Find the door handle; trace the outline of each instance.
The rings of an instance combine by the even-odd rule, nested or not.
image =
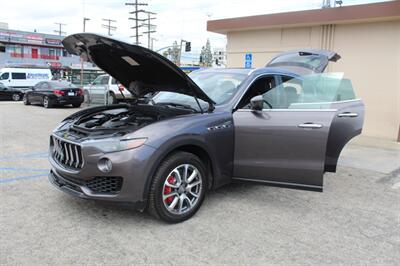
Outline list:
[[[336,116],[340,117],[358,117],[358,113],[348,112],[343,112],[345,113],[341,113]]]
[[[298,127],[303,128],[308,128],[315,129],[322,128],[322,125],[321,124],[309,123],[301,123],[303,124],[299,124]]]

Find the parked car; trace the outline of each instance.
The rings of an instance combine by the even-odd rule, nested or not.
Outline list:
[[[91,61],[118,80],[136,96],[159,91],[147,104],[140,103],[122,104],[89,108],[71,115],[63,120],[51,135],[49,158],[52,168],[49,174],[49,181],[59,189],[77,197],[134,204],[141,210],[147,209],[151,214],[168,222],[181,222],[191,217],[200,208],[207,190],[217,188],[234,181],[250,182],[295,188],[322,191],[324,172],[336,172],[337,160],[344,145],[362,130],[364,111],[363,102],[355,97],[350,81],[336,74],[322,73],[330,61],[337,61],[341,57],[334,52],[319,50],[305,50],[281,54],[266,67],[257,69],[211,69],[196,71],[188,76],[169,60],[148,49],[92,34],[75,34],[64,39],[63,43],[69,54],[87,53]]]
[[[45,81],[37,83],[31,90],[29,90],[24,94],[23,101],[25,105],[36,104],[40,104],[47,108],[51,108],[55,106],[62,106],[71,104],[72,106],[77,108],[81,106],[82,102],[84,101],[83,90],[77,87],[70,82],[62,81]]]
[[[36,84],[41,81],[48,81],[52,79],[52,75],[50,69],[26,68],[2,68],[0,71],[0,81],[4,83],[5,86],[21,90],[23,92],[34,86]]]
[[[92,103],[99,103],[114,104],[120,101],[131,100],[132,96],[130,92],[126,90],[124,86],[118,83],[116,79],[107,74],[99,75],[92,83],[87,86],[84,86],[84,90],[85,102]]]
[[[22,99],[23,95],[23,93],[19,90],[7,87],[2,83],[0,81],[0,100],[8,100],[19,101]]]

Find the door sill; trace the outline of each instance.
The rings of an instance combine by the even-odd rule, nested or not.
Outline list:
[[[254,179],[242,178],[234,177],[233,176],[232,181],[237,182],[249,182],[261,184],[278,187],[289,188],[293,189],[306,190],[319,192],[323,192],[323,187],[321,186],[311,185],[292,183],[288,183],[273,181]]]

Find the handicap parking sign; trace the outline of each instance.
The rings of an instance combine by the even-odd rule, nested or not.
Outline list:
[[[250,61],[246,61],[245,64],[245,68],[252,68],[252,62]]]
[[[250,53],[246,53],[245,56],[245,66],[243,67],[248,68],[252,68],[252,54]]]

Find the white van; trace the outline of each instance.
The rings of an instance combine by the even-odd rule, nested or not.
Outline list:
[[[23,68],[2,68],[0,71],[0,80],[4,85],[8,87],[17,88],[23,91],[35,86],[38,82],[52,80],[52,75],[50,69],[45,69]]]

